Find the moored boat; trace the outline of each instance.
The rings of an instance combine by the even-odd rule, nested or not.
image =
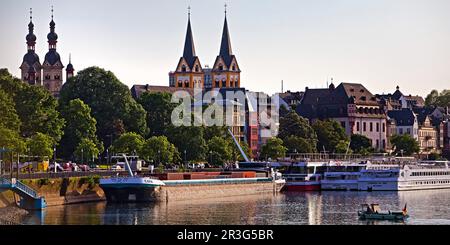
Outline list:
[[[358,215],[361,220],[384,220],[399,221],[403,221],[409,218],[409,217],[406,204],[402,211],[393,212],[389,211],[385,212],[382,212],[379,204],[363,204],[360,211],[358,211]]]

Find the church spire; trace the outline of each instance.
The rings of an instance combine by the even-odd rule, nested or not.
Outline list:
[[[225,16],[223,32],[222,37],[220,50],[220,54],[218,55],[222,56],[227,65],[231,62],[232,50],[230,36],[228,28],[227,19],[227,6],[225,3]]]
[[[54,10],[53,9],[53,5],[51,8],[51,21],[49,25],[50,27],[50,32],[47,36],[49,45],[49,49],[56,49],[56,45],[58,37],[58,36],[55,32],[55,23],[53,19],[53,14]]]
[[[28,48],[28,50],[35,50],[36,38],[35,34],[34,33],[34,25],[32,21],[32,8],[30,8],[30,23],[28,25],[29,32],[27,36],[26,37],[27,44]]]
[[[191,12],[190,14],[191,7],[189,5],[188,10],[188,23],[185,41],[183,56],[183,58],[185,58],[191,68],[192,68],[193,65],[195,61],[196,55],[193,37],[191,26],[190,17]]]

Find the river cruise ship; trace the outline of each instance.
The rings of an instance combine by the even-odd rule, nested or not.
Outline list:
[[[450,170],[448,166],[449,162],[445,161],[429,161],[427,162],[418,162],[414,164],[410,164],[398,165],[394,167],[377,169],[370,169],[362,170],[358,182],[358,189],[362,191],[400,191],[417,190],[450,188]]]

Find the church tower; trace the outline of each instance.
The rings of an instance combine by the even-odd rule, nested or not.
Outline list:
[[[74,76],[74,68],[71,62],[71,54],[69,54],[69,63],[66,68],[66,81],[70,78]]]
[[[56,52],[56,47],[58,36],[55,32],[55,23],[53,19],[53,6],[51,12],[52,12],[50,26],[50,32],[47,36],[49,46],[49,50],[45,57],[42,68],[43,68],[43,85],[53,96],[58,97],[62,86],[63,70],[64,67],[60,59],[60,55]]]
[[[236,57],[233,55],[232,50],[230,36],[228,28],[227,19],[226,13],[227,15],[226,4],[225,7],[225,18],[223,31],[220,50],[219,54],[216,59],[214,65],[212,69],[212,88],[240,88],[240,73],[241,71],[238,65]]]
[[[21,71],[21,79],[25,82],[29,83],[31,85],[42,85],[41,76],[41,69],[42,69],[39,57],[35,52],[36,37],[34,33],[34,25],[32,21],[32,10],[30,7],[30,22],[28,25],[29,32],[26,38],[27,47],[28,51],[24,56],[23,61],[20,67]]]
[[[190,17],[190,6],[188,9],[188,23],[183,55],[180,59],[177,66],[176,71],[169,74],[171,87],[188,88],[204,88],[204,73],[199,59],[196,55],[195,48],[191,26]]]

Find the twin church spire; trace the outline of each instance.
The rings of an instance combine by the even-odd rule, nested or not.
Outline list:
[[[189,88],[221,88],[240,87],[240,82],[239,75],[240,71],[238,68],[236,59],[232,52],[230,36],[228,27],[226,5],[225,6],[225,18],[219,54],[212,69],[207,68],[203,69],[199,59],[196,54],[191,23],[191,7],[188,8],[188,22],[184,46],[183,56],[180,59],[175,72],[169,73],[170,83],[170,87]]]
[[[28,52],[24,56],[22,64],[20,68],[22,72],[22,80],[29,83],[31,85],[37,85],[44,86],[53,95],[57,97],[62,86],[63,78],[63,71],[64,65],[63,65],[59,54],[56,50],[56,45],[59,37],[55,31],[56,24],[54,20],[54,11],[52,5],[51,12],[51,19],[49,26],[50,31],[47,36],[47,38],[49,49],[45,56],[44,62],[41,64],[38,56],[35,51],[35,47],[37,38],[34,32],[34,27],[32,14],[32,10],[30,7],[30,22],[28,25],[29,32],[26,37]],[[74,70],[72,65],[69,63],[66,76],[68,78],[73,75]]]

